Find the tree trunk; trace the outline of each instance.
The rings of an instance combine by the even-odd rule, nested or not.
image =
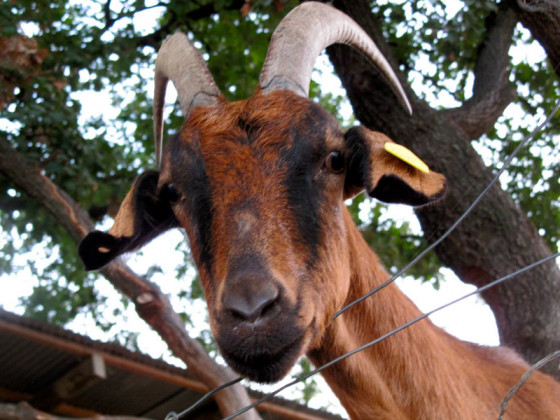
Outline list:
[[[235,378],[234,374],[229,368],[219,365],[209,356],[200,343],[189,337],[179,316],[172,308],[168,298],[161,291],[158,286],[135,274],[119,259],[102,269],[102,274],[112,283],[114,287],[133,301],[139,314],[164,340],[175,355],[186,363],[192,374],[212,389]],[[87,213],[66,194],[44,175],[39,167],[26,159],[12,147],[5,138],[0,137],[0,173],[7,177],[21,190],[49,212],[59,224],[65,228],[77,244],[93,227]],[[229,415],[251,403],[250,399],[246,391],[239,383],[217,393],[214,397],[223,415]],[[260,418],[254,409],[239,418],[252,419]]]
[[[511,10],[502,7],[481,48],[475,73],[476,80],[473,98],[456,110],[436,111],[416,96],[401,77],[413,106],[414,115],[407,115],[378,73],[356,52],[346,47],[336,46],[328,50],[329,56],[347,92],[357,118],[371,129],[383,131],[394,140],[411,148],[432,167],[448,177],[449,191],[445,199],[437,205],[419,209],[417,213],[428,242],[433,242],[459,217],[493,178],[492,170],[486,167],[471,145],[470,140],[489,129],[513,97],[507,82],[507,51],[516,19]],[[465,282],[481,286],[551,254],[550,250],[526,216],[506,193],[498,187],[494,187],[457,229],[436,250],[437,256]],[[532,363],[560,348],[560,271],[553,261],[536,268],[484,293],[483,297],[488,303],[496,316],[502,344],[514,348]],[[351,16],[368,32],[396,68],[395,61],[389,48],[382,38],[376,20],[366,0],[336,0],[335,6]],[[550,365],[548,371],[560,379],[558,366]],[[485,88],[477,89],[477,83]]]
[[[526,28],[530,30],[534,38],[539,42],[546,52],[552,66],[557,75],[560,76],[560,3],[556,0],[509,0],[515,10],[520,21]]]

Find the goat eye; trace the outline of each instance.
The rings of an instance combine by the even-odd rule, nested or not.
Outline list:
[[[180,194],[177,189],[173,184],[166,184],[162,189],[160,195],[161,199],[162,199],[169,202],[175,202],[180,198]]]
[[[345,160],[341,152],[335,151],[329,154],[326,160],[326,166],[328,170],[336,174],[343,172],[345,168]]]

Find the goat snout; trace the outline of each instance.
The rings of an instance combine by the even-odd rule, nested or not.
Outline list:
[[[305,341],[305,326],[298,323],[300,319],[297,304],[292,303],[286,293],[285,284],[286,280],[272,271],[263,257],[256,252],[231,257],[227,274],[224,279],[222,293],[220,300],[221,306],[216,315],[214,327],[217,331],[217,343],[224,358],[233,369],[245,376],[259,382],[272,382],[284,376],[300,354]]]
[[[227,291],[223,297],[223,306],[227,316],[232,318],[240,322],[255,324],[261,323],[273,317],[278,310],[278,305],[280,298],[280,291],[279,287],[271,277],[261,273],[241,271],[228,278],[226,285]]]

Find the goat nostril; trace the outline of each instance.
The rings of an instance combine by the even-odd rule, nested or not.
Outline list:
[[[278,301],[277,297],[276,299],[268,304],[264,307],[263,308],[261,312],[261,317],[264,317],[271,314],[277,306]]]
[[[240,311],[236,309],[230,309],[232,308],[228,309],[227,308],[226,312],[229,316],[231,318],[236,321],[241,322],[246,321],[247,317],[247,315]]]
[[[272,316],[275,312],[280,297],[278,287],[271,282],[266,281],[261,283],[258,287],[236,287],[229,291],[224,297],[224,309],[230,317],[238,321],[255,323],[256,320]]]

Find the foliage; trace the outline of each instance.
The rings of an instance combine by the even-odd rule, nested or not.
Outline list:
[[[444,108],[458,105],[470,97],[472,92],[473,72],[479,48],[499,6],[496,1],[481,1],[465,0],[453,10],[454,3],[440,0],[421,0],[412,2],[373,2],[373,10],[382,24],[382,29],[398,60],[401,68],[408,72],[418,95],[437,107]],[[510,82],[515,87],[518,96],[516,102],[509,107],[493,129],[477,141],[477,146],[488,165],[499,168],[523,138],[529,134],[543,118],[551,112],[559,98],[560,83],[543,51],[522,26],[517,25],[513,40]],[[508,169],[504,178],[503,186],[524,210],[553,250],[559,248],[558,226],[560,222],[559,200],[560,158],[558,148],[560,125],[559,119],[555,117],[542,133],[532,140],[530,148],[521,152]],[[538,52],[532,58],[528,51]]]
[[[551,249],[558,249],[560,242],[558,227],[560,223],[560,184],[560,155],[558,149],[560,122],[557,114],[542,132],[537,135],[519,158],[515,159],[508,170],[509,174],[505,187],[528,215],[541,234],[548,242]],[[511,70],[518,86],[518,106],[525,115],[536,116],[536,118],[503,118],[493,131],[481,140],[497,155],[500,162],[506,159],[524,138],[530,134],[535,127],[535,120],[542,121],[546,115],[550,114],[559,99],[560,84],[548,62],[545,60],[530,66],[525,63],[520,63]],[[530,44],[526,37],[522,37],[519,42],[528,49]]]
[[[354,199],[349,207],[355,220],[368,244],[374,249],[381,259],[384,266],[394,275],[428,246],[419,227],[413,227],[409,221],[402,221],[403,217],[394,217],[395,206],[391,208],[367,198],[362,194]],[[408,270],[406,274],[414,277],[424,282],[429,282],[437,289],[444,276],[438,271],[441,265],[435,254],[429,254]]]
[[[154,2],[146,0],[103,1],[19,0],[0,3],[0,133],[15,149],[40,166],[45,175],[65,191],[100,224],[113,215],[136,174],[154,164],[150,94],[155,50],[166,36],[180,29],[200,47],[221,90],[231,100],[249,97],[255,89],[272,30],[297,1],[293,0],[216,0]],[[403,71],[407,72],[419,95],[436,107],[455,106],[469,97],[478,49],[497,6],[495,1],[464,0],[454,12],[444,0],[417,0],[409,2],[372,1],[372,9]],[[37,281],[34,293],[22,301],[27,314],[65,325],[80,312],[91,313],[103,329],[110,330],[101,313],[104,308],[95,287],[96,275],[84,273],[72,240],[49,214],[17,189],[10,180],[0,175],[0,275],[23,269],[14,263],[15,255],[37,253],[38,248],[49,249],[48,259],[28,259],[28,268]],[[560,124],[558,117],[510,167],[504,185],[555,249],[558,243],[560,170],[557,142]],[[349,207],[368,241],[391,270],[401,267],[425,247],[425,239],[406,222],[392,220],[384,205],[373,205],[361,195]],[[546,60],[534,63],[512,59],[510,80],[519,93],[514,110],[539,118],[552,110],[560,90],[555,75]],[[516,112],[509,112],[478,143],[489,165],[498,166],[535,124],[532,118],[520,120]],[[344,121],[338,113],[343,98],[312,84],[310,93],[332,114]],[[435,257],[428,257],[410,273],[437,286],[441,279]],[[91,112],[90,98],[109,97],[117,113],[110,117]],[[174,132],[182,123],[178,105],[170,105],[165,136]],[[184,301],[197,301],[203,296],[197,280],[178,295]],[[518,27],[513,40],[518,46],[535,47],[526,31]],[[210,352],[216,350],[207,329],[200,331],[200,339]],[[185,276],[191,260],[185,249],[185,265],[177,268],[177,277]],[[308,400],[316,389],[313,381],[302,390],[303,400]],[[182,312],[185,322],[193,326],[189,313]],[[148,278],[159,273],[157,268],[146,271]]]

